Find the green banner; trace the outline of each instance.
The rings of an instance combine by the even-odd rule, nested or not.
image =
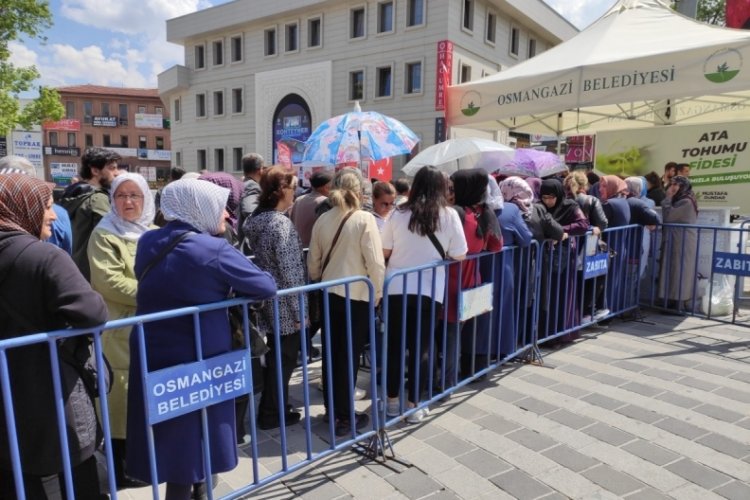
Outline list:
[[[714,185],[741,184],[746,183],[750,183],[750,171],[745,171],[741,172],[737,172],[699,176],[691,176],[690,179],[693,187],[698,187]]]

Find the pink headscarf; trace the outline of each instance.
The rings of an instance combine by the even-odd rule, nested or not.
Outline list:
[[[605,201],[610,198],[615,198],[619,194],[624,193],[628,191],[628,187],[626,182],[620,178],[614,175],[604,175],[599,182],[599,188],[601,200]]]
[[[534,199],[534,193],[531,187],[526,181],[519,177],[508,177],[499,184],[500,190],[505,201],[517,205],[524,215],[529,213]]]

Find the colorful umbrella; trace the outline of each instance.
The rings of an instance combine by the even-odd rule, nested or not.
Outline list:
[[[331,164],[358,163],[362,161],[377,160],[409,153],[420,140],[415,133],[398,120],[372,111],[362,112],[357,102],[354,111],[328,119],[317,127],[307,141],[302,160],[323,162]]]
[[[422,151],[406,164],[402,170],[408,175],[415,175],[417,171],[426,165],[431,165],[449,174],[462,169],[483,168],[489,172],[496,170],[500,165],[513,159],[515,150],[508,146],[488,139],[470,137],[450,139],[431,146]]]
[[[542,178],[566,171],[568,167],[560,157],[554,153],[524,148],[516,149],[513,159],[501,165],[497,170],[498,173],[510,176],[515,175],[526,177],[537,177]]]

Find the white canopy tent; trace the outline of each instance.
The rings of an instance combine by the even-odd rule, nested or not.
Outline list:
[[[750,118],[750,31],[710,26],[677,13],[661,0],[619,0],[605,15],[573,38],[555,47],[509,69],[476,81],[448,87],[447,122],[452,127],[463,127],[488,131],[503,129],[558,136],[593,133],[598,130],[713,121],[724,121]]]

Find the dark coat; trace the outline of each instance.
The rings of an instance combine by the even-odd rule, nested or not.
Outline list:
[[[259,300],[268,299],[276,294],[276,285],[271,275],[260,270],[223,238],[202,234],[194,234],[179,243],[140,281],[137,294],[137,315],[226,300],[232,289],[237,295]],[[189,484],[204,481],[201,412],[196,411],[153,426],[159,482]],[[197,360],[192,315],[183,316],[144,324],[148,370],[152,371]],[[129,376],[127,430],[127,470],[129,475],[147,482],[151,481],[149,465],[140,356],[132,354]],[[207,408],[212,473],[229,471],[237,465],[234,401],[230,400]],[[232,348],[232,339],[226,309],[219,309],[200,314],[201,345],[205,359],[229,352]],[[163,228],[147,232],[140,238],[136,255],[135,270],[137,277],[158,253],[184,231],[197,231],[181,221],[171,221]],[[140,348],[139,336],[134,329],[130,339],[130,353],[138,353]]]
[[[531,209],[529,216],[526,221],[534,240],[541,242],[547,239],[558,241],[563,237],[564,231],[562,227],[551,215],[544,207],[537,203],[533,203]]]
[[[59,248],[23,232],[1,232],[0,238],[0,340],[62,329],[69,326],[77,328],[90,327],[104,323],[107,318],[107,309],[101,296],[94,291],[78,270],[68,254]],[[48,344],[44,342],[7,351],[18,438],[24,473],[34,475],[48,475],[60,472],[62,468]],[[68,440],[72,465],[76,466],[92,455],[101,438],[92,401],[75,369],[61,361],[61,375]],[[3,405],[0,399],[0,469],[10,470],[9,451]],[[15,312],[8,315],[9,307]]]

